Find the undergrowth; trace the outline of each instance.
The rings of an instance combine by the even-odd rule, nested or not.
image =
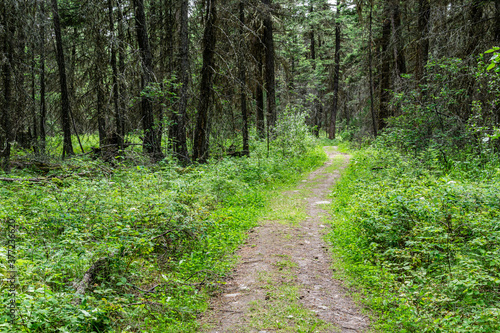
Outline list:
[[[333,214],[332,231],[328,236],[336,254],[336,265],[339,271],[364,292],[366,304],[374,311],[377,318],[373,326],[381,332],[500,332],[500,169],[498,164],[482,165],[472,161],[456,162],[453,168],[445,169],[436,162],[406,156],[384,147],[375,146],[355,152],[348,168],[333,190]]]
[[[285,155],[280,147],[279,155],[272,150],[268,155],[264,143],[255,143],[251,157],[214,159],[206,165],[181,167],[172,161],[147,166],[124,162],[112,167],[103,162],[81,159],[73,159],[54,172],[73,175],[66,178],[48,178],[40,182],[0,183],[1,204],[0,208],[1,234],[6,235],[5,218],[15,219],[17,225],[16,264],[18,274],[17,297],[18,320],[15,328],[8,323],[7,305],[10,299],[6,282],[1,284],[0,303],[0,332],[196,332],[196,319],[206,309],[208,297],[218,289],[233,265],[230,255],[246,237],[246,231],[254,226],[274,187],[298,180],[301,174],[325,161],[325,153],[310,140],[303,150]],[[99,263],[91,283],[82,294],[75,293],[75,288],[89,268]],[[0,276],[5,276],[7,268],[6,247],[0,247]],[[10,177],[37,177],[31,170],[22,170]]]

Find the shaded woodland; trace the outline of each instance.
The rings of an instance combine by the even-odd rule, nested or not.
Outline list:
[[[97,0],[0,0],[0,234],[12,230],[16,237],[15,260],[6,255],[9,245],[0,247],[0,276],[6,276],[8,267],[17,267],[12,293],[0,280],[0,332],[198,332],[209,301],[232,272],[235,263],[230,257],[262,218],[270,220],[282,211],[267,209],[283,186],[295,185],[306,173],[325,163],[325,145],[353,155],[331,195],[329,245],[340,275],[363,289],[362,301],[374,314],[373,328],[383,332],[496,332],[500,330],[500,105],[500,0]],[[320,324],[283,312],[282,325],[273,319],[274,329],[290,331],[302,325],[312,332]],[[293,207],[293,220],[302,219],[299,205],[285,197]],[[8,303],[16,306],[16,318],[6,311]]]
[[[470,122],[490,133],[499,122],[500,114],[497,104],[497,88],[490,82],[497,79],[494,72],[481,71],[479,55],[500,42],[500,2],[480,0],[441,1],[330,1],[212,0],[208,1],[80,0],[22,1],[6,0],[0,5],[1,115],[0,149],[3,169],[8,170],[13,149],[33,157],[66,157],[87,152],[93,147],[97,152],[115,156],[130,143],[138,144],[154,162],[171,155],[184,163],[207,160],[211,154],[249,154],[249,141],[271,138],[278,115],[288,109],[306,113],[311,130],[317,135],[324,131],[330,139],[341,133],[348,139],[378,135],[392,124],[409,135],[407,142],[415,149],[432,141],[448,149],[462,147],[470,138],[460,134]]]

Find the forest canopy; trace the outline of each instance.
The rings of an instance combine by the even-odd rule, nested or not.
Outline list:
[[[289,109],[296,113],[306,112],[309,127],[317,135],[324,130],[329,137],[360,138],[392,132],[404,148],[416,151],[435,145],[444,159],[454,150],[480,145],[488,137],[495,141],[499,119],[496,62],[500,32],[500,2],[484,0],[437,1],[359,0],[354,1],[224,0],[188,1],[102,0],[4,0],[0,6],[1,114],[0,146],[3,170],[10,170],[9,158],[19,151],[34,157],[66,157],[94,150],[107,158],[130,146],[140,148],[155,162],[172,155],[183,163],[206,161],[209,156],[230,153],[249,154],[249,140],[273,139],[273,130],[278,115]]]

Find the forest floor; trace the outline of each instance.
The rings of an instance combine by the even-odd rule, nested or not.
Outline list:
[[[285,191],[277,191],[266,214],[237,253],[239,260],[231,278],[226,282],[220,294],[214,298],[208,311],[201,320],[203,331],[212,333],[279,332],[365,332],[369,329],[369,319],[351,297],[352,291],[345,287],[341,281],[332,278],[332,256],[328,251],[328,244],[323,240],[328,228],[328,196],[334,183],[340,176],[341,170],[347,166],[350,156],[337,152],[336,147],[324,147],[329,159],[323,166],[311,173],[299,185]]]

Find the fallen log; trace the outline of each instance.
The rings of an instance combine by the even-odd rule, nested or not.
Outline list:
[[[103,257],[98,259],[85,273],[81,281],[72,285],[76,290],[74,299],[73,300],[73,304],[78,305],[81,301],[80,297],[84,295],[87,290],[94,282],[99,275],[106,275],[109,273],[109,269],[111,258],[107,257]]]
[[[14,178],[0,177],[0,181],[9,182],[37,182],[48,181],[55,178],[58,179],[62,180],[66,178],[68,178],[75,175],[80,176],[84,176],[90,174],[87,172],[81,172],[76,174],[60,175],[56,175],[44,177],[28,178]]]

